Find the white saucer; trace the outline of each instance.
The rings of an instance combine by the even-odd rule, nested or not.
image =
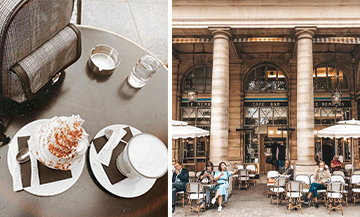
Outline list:
[[[51,196],[59,194],[65,191],[75,184],[79,178],[84,167],[85,161],[85,154],[78,164],[72,169],[71,168],[72,178],[62,180],[49,183],[43,184],[37,187],[27,187],[23,189],[32,194],[39,196]],[[18,150],[18,137],[29,136],[31,135],[34,129],[48,119],[40,119],[27,124],[18,131],[12,139],[11,143],[9,145],[8,156],[7,154],[8,168],[13,177],[12,165],[16,163],[17,165],[16,157]]]
[[[91,142],[89,153],[89,168],[92,172],[94,176],[101,186],[111,193],[117,196],[127,198],[132,198],[140,196],[144,194],[151,189],[157,179],[135,178],[137,179],[131,178],[127,178],[117,183],[113,184],[112,185],[104,170],[102,165],[96,161],[97,153],[93,142]],[[130,126],[126,125],[116,124],[118,125],[114,125],[108,126],[99,131],[95,136],[94,139],[104,136],[105,129],[110,129],[115,130],[124,128],[129,127],[131,131],[134,136],[142,132]],[[97,163],[99,165],[93,165]]]

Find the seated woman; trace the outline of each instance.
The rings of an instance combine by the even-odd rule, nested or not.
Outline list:
[[[218,211],[220,212],[222,209],[222,205],[223,195],[224,197],[224,201],[226,201],[227,200],[229,183],[229,178],[230,176],[235,174],[238,170],[235,168],[236,169],[232,172],[227,171],[225,162],[221,162],[219,165],[218,170],[219,171],[215,173],[214,180],[217,181],[218,185],[215,188],[215,196],[210,203],[215,204],[217,198],[218,200],[218,205],[219,203]]]
[[[292,180],[293,180],[293,170],[290,165],[290,161],[288,160],[285,161],[285,166],[280,169],[280,174],[289,176],[289,179]]]
[[[213,182],[215,173],[213,169],[213,163],[210,161],[208,161],[206,165],[206,167],[201,173],[199,177],[199,181],[204,184],[206,184],[212,182]],[[210,201],[210,193],[213,187],[207,187],[205,188],[206,196],[206,205],[209,205]],[[202,202],[201,207],[205,206],[204,205],[202,200]]]
[[[319,206],[317,200],[317,190],[326,189],[326,188],[324,185],[325,182],[330,180],[331,176],[329,169],[325,168],[325,162],[323,161],[321,161],[319,165],[319,168],[316,169],[313,178],[314,178],[314,182],[311,185],[308,196],[304,202],[306,204],[308,204],[310,200],[312,193],[314,196],[315,204],[315,208],[319,208]]]
[[[342,167],[341,168],[341,163],[338,159],[340,158],[336,155],[332,158],[334,159],[331,161],[331,167],[332,171],[341,171]]]

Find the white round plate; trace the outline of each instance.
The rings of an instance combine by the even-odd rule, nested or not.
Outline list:
[[[49,183],[43,184],[37,187],[27,187],[23,189],[32,194],[39,196],[51,196],[59,194],[65,191],[75,184],[79,178],[81,174],[84,167],[85,161],[85,155],[73,169],[71,169],[72,177],[67,179]],[[30,136],[35,128],[40,125],[45,121],[50,119],[40,119],[27,124],[18,131],[13,138],[9,146],[8,154],[7,158],[8,162],[8,168],[12,176],[13,175],[12,168],[13,163],[17,163],[16,158],[18,151],[18,137]]]
[[[157,179],[135,178],[137,179],[131,178],[127,178],[117,183],[113,184],[112,185],[104,170],[102,165],[96,161],[97,153],[93,142],[91,142],[88,159],[89,161],[89,168],[92,172],[94,176],[101,186],[106,190],[111,193],[117,196],[127,198],[132,198],[140,196],[144,194],[151,189]],[[108,126],[99,131],[95,136],[94,139],[104,136],[104,133],[106,129],[116,130],[125,128],[129,126],[131,131],[134,136],[142,132],[137,129],[127,125],[118,124],[109,126]]]

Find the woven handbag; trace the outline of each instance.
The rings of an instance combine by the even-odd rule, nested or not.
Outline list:
[[[20,103],[33,99],[46,85],[55,83],[58,79],[61,72],[73,63],[80,57],[81,51],[81,38],[79,30],[73,25],[70,22],[74,1],[70,0],[4,0],[0,2],[1,13],[0,11],[0,36],[1,40],[0,53],[0,81],[0,89],[1,97],[7,99]]]

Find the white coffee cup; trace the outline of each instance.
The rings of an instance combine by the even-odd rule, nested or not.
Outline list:
[[[129,178],[141,178],[156,179],[162,177],[167,171],[167,164],[168,160],[167,149],[164,143],[160,139],[155,136],[149,134],[141,133],[131,138],[122,153],[117,157],[116,162],[117,167],[120,172],[125,176]]]

